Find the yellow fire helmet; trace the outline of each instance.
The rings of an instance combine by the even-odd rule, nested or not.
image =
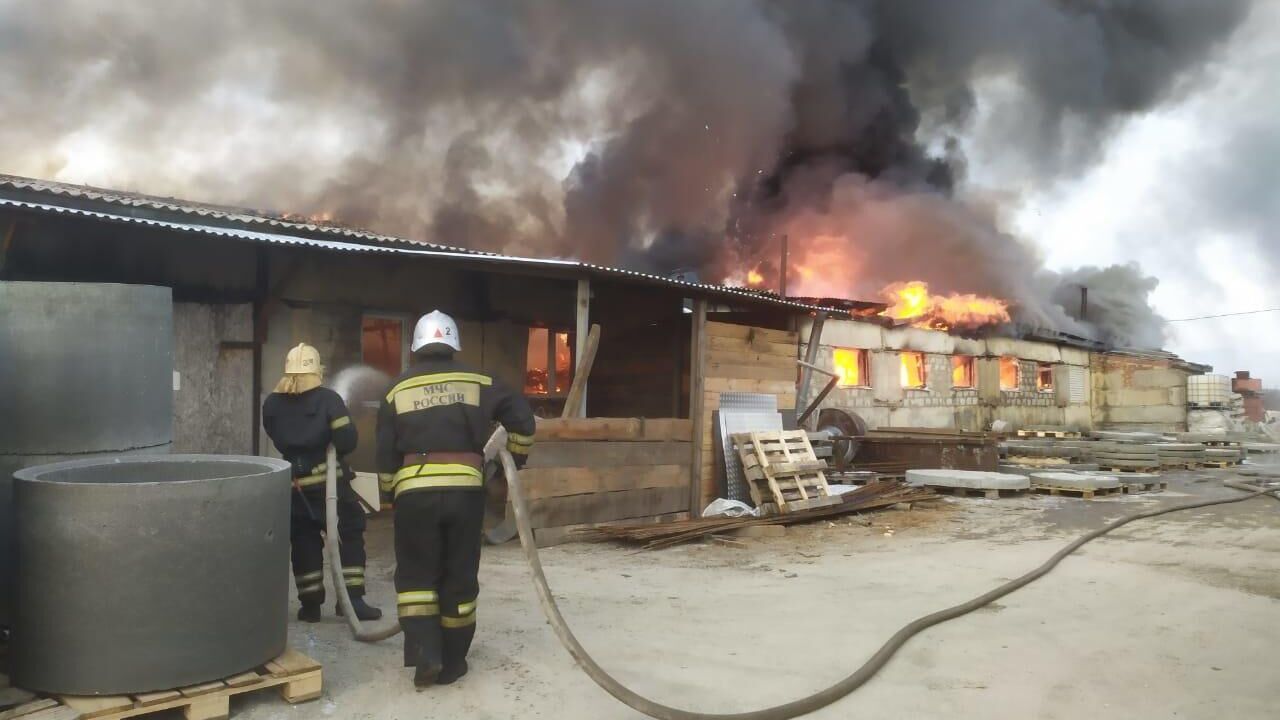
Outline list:
[[[301,343],[288,352],[285,363],[285,375],[322,374],[323,370],[317,349],[305,343]]]

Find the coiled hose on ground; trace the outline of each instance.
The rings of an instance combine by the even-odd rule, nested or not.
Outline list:
[[[498,454],[506,474],[523,552],[532,573],[539,600],[547,620],[564,647],[594,682],[611,695],[634,710],[659,720],[786,720],[816,711],[855,691],[873,677],[909,639],[928,628],[972,612],[1031,583],[1049,573],[1065,558],[1084,545],[1129,523],[1175,512],[1245,501],[1265,495],[1280,502],[1280,488],[1268,489],[1225,480],[1224,485],[1247,494],[1226,498],[1197,501],[1133,513],[1086,534],[1064,547],[1035,569],[971,600],[913,620],[895,633],[860,667],[848,676],[827,688],[800,699],[765,709],[739,713],[700,713],[667,706],[635,693],[605,671],[579,643],[561,614],[544,574],[528,519],[528,511],[518,473],[511,454],[502,448]],[[342,579],[337,543],[329,542],[330,561],[339,597],[356,639],[371,642],[387,638],[399,631],[399,625],[378,631],[363,631],[353,612]],[[329,538],[336,538],[336,464],[331,447],[326,496],[326,525]]]

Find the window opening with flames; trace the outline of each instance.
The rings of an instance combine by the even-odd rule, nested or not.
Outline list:
[[[361,353],[363,363],[376,369],[393,378],[399,375],[404,369],[404,357],[406,350],[404,339],[404,321],[399,318],[365,315],[362,319]]]
[[[952,376],[952,382],[953,388],[960,389],[971,389],[975,387],[974,360],[973,356],[951,356]]]
[[[1053,366],[1048,363],[1037,363],[1037,390],[1041,392],[1052,392],[1054,388]]]
[[[838,387],[849,388],[863,388],[870,387],[870,376],[868,358],[868,351],[864,349],[836,348],[833,352],[833,361],[834,369],[839,377]]]
[[[571,333],[536,327],[529,330],[527,350],[524,393],[528,395],[545,396],[566,394],[572,384],[573,372]]]
[[[1017,358],[1009,357],[1000,357],[1000,388],[1004,391],[1016,391],[1020,389],[1021,371],[1019,362]]]
[[[927,381],[926,359],[922,352],[902,352],[900,356],[901,368],[900,377],[902,387],[910,389],[925,389]]]

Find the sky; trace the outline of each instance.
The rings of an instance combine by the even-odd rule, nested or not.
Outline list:
[[[1187,96],[1129,121],[1110,138],[1101,160],[1083,175],[1042,186],[1020,187],[1017,167],[1004,167],[993,153],[970,151],[970,182],[977,187],[1018,197],[1005,220],[1013,231],[1037,245],[1050,269],[1135,261],[1161,281],[1151,298],[1156,310],[1168,320],[1280,307],[1280,285],[1276,281],[1280,249],[1280,190],[1280,2],[1264,2],[1207,72],[1205,82]],[[1189,360],[1213,365],[1215,373],[1228,374],[1248,369],[1269,387],[1280,387],[1280,312],[1168,324],[1167,348]],[[980,123],[966,141],[974,145],[982,132]]]

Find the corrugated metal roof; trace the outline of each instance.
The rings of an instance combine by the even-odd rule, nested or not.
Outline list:
[[[687,290],[692,294],[702,294],[729,300],[763,304],[810,312],[842,312],[835,309],[781,299],[777,296],[747,289],[683,281],[658,275],[565,259],[532,258],[477,251],[325,225],[297,222],[235,209],[5,175],[0,175],[0,206],[50,214],[77,216],[113,222],[141,225],[197,235],[285,245],[303,246],[336,251],[435,257],[536,268],[576,271],[593,276],[626,279]],[[160,219],[105,211],[110,206],[137,207],[175,215],[174,219]],[[6,196],[5,188],[38,194],[43,202]],[[64,198],[99,204],[97,209],[63,203]],[[209,224],[214,218],[229,224]]]
[[[758,290],[692,282],[662,276],[567,259],[550,259],[513,256],[412,240],[337,226],[296,221],[270,213],[29,178],[0,174],[0,206],[56,215],[67,215],[160,228],[188,234],[347,252],[372,253],[443,258],[564,271],[578,271],[591,276],[620,278],[679,288],[727,300],[738,300],[804,311],[849,314],[848,305],[873,305],[869,303],[830,302],[825,298],[802,298],[810,302],[795,302]],[[1035,339],[1102,352],[1169,360],[1194,372],[1210,372],[1211,366],[1190,362],[1164,350],[1142,350],[1108,347],[1097,341],[1041,330]],[[183,217],[184,221],[122,214],[58,203],[63,198],[126,208],[142,208]],[[5,189],[41,195],[46,203],[5,196]],[[228,225],[212,225],[208,220],[218,220]]]
[[[0,174],[0,189],[9,188],[62,197],[180,214],[203,219],[215,219],[285,231],[304,232],[385,244],[412,245],[463,254],[494,255],[479,251],[373,233],[368,231],[333,225],[299,221],[283,215],[257,210],[224,206],[58,182],[4,174]]]

